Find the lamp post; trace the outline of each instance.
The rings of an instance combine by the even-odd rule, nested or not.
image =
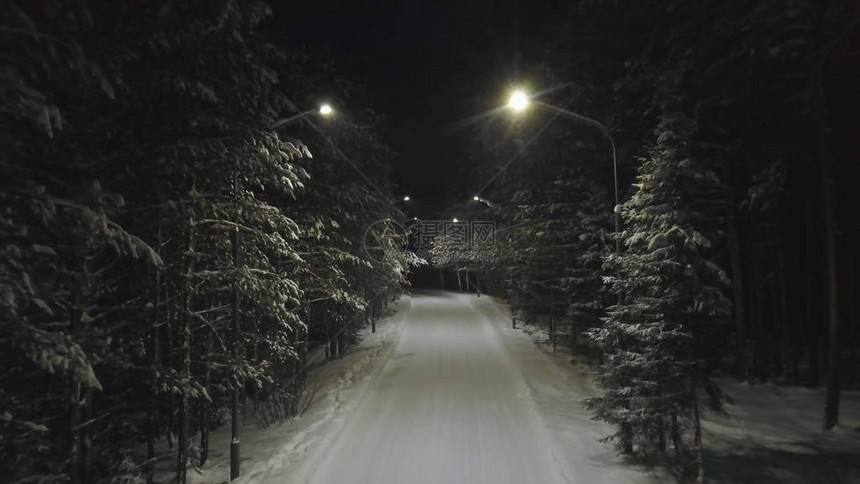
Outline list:
[[[486,204],[488,207],[493,208],[499,208],[499,205],[477,195],[476,194],[473,198],[474,201],[480,202]]]
[[[230,481],[238,478],[240,474],[240,443],[239,436],[240,378],[237,372],[235,376],[231,398],[231,432],[230,455]],[[240,310],[241,300],[238,275],[233,285],[232,304],[232,319],[231,330],[233,343],[232,354],[235,364],[238,364],[241,354]],[[233,179],[234,215],[235,219],[234,230],[232,236],[232,247],[234,267],[237,273],[241,267],[242,262],[241,251],[241,236],[239,228],[238,175],[237,170],[234,170]],[[319,108],[302,112],[285,118],[280,119],[271,125],[270,129],[274,130],[317,112],[324,116],[330,116],[334,112],[331,106],[323,103]]]
[[[618,175],[616,151],[616,146],[609,129],[603,124],[596,120],[553,105],[540,100],[532,100],[528,94],[522,90],[516,90],[511,93],[507,106],[516,112],[524,111],[531,102],[548,109],[565,117],[600,130],[610,141],[612,152],[614,191],[614,197],[615,205],[613,209],[614,221],[614,228],[616,236],[615,245],[615,250],[616,254],[620,254],[620,242],[618,235],[620,232],[620,221],[617,209],[619,204]]]

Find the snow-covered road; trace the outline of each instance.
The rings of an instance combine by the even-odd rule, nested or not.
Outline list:
[[[315,398],[304,415],[282,425],[244,432],[242,483],[385,484],[571,483],[575,484],[659,482],[641,471],[624,465],[599,439],[612,431],[608,426],[592,421],[580,401],[595,392],[589,376],[561,354],[551,354],[535,344],[533,336],[511,328],[506,306],[494,298],[439,292],[424,292],[398,302],[395,314],[382,322],[378,333],[364,335],[361,345],[341,360],[326,366],[312,380]],[[199,477],[204,483],[207,476],[225,473],[226,460],[221,456]]]
[[[588,369],[571,361],[572,355],[551,351],[544,335],[511,328],[507,305],[495,298],[439,292],[423,292],[399,299],[374,335],[366,327],[359,330],[361,341],[342,359],[322,365],[310,375],[299,418],[263,427],[251,417],[242,430],[242,475],[234,484],[476,484],[493,483],[656,484],[676,482],[664,472],[627,465],[598,439],[612,433],[613,427],[591,419],[581,400],[597,393]],[[742,384],[726,380],[719,382],[736,403],[727,404],[728,416],[706,415],[705,430],[707,472],[713,482],[859,482],[852,458],[858,453],[858,397],[856,391],[843,394],[843,424],[837,431],[821,432],[818,416],[823,400],[823,390]],[[213,431],[210,460],[204,467],[189,472],[189,484],[224,483],[229,473],[229,425]],[[166,459],[157,483],[172,482],[172,468]]]
[[[552,446],[533,408],[528,387],[499,340],[489,321],[470,304],[471,299],[447,294],[416,297],[398,345],[360,404],[349,418],[349,422],[310,482],[395,483],[544,483],[565,482],[558,466],[551,458]]]

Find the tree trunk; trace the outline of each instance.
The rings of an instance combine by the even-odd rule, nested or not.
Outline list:
[[[83,399],[80,411],[82,415],[82,421],[79,430],[80,456],[80,467],[79,474],[82,482],[90,482],[90,475],[92,460],[92,445],[93,443],[91,422],[93,418],[93,390],[91,386],[86,386],[83,390]],[[85,261],[82,268],[83,276],[82,293],[84,301],[90,298],[90,284],[91,280],[86,262]],[[76,320],[83,326],[83,309],[77,314],[80,319]]]
[[[808,379],[809,386],[815,388],[820,385],[820,363],[818,320],[818,315],[816,305],[817,286],[813,270],[807,271],[807,294],[806,301],[807,305],[806,318],[806,336],[809,372]],[[816,265],[810,261],[809,266],[812,270]]]
[[[694,438],[695,448],[697,475],[696,484],[704,484],[705,479],[703,450],[701,426],[698,399],[698,392],[694,384],[693,389]]]
[[[838,423],[839,417],[840,389],[839,359],[840,351],[838,285],[838,263],[836,237],[835,203],[834,203],[829,170],[829,163],[827,159],[821,160],[822,169],[826,242],[828,287],[829,339],[826,400],[824,416],[824,429],[831,429]]]
[[[785,320],[786,334],[785,332],[786,350],[790,352],[790,367],[786,373],[792,385],[797,385],[799,382],[799,366],[801,355],[800,333],[797,315],[795,309],[796,305],[789,305],[788,286],[788,273],[785,262],[785,251],[780,249],[778,261],[778,266],[780,281],[780,303],[783,308],[783,312]]]
[[[745,354],[747,342],[745,323],[744,290],[742,270],[743,266],[741,248],[736,210],[732,208],[729,225],[729,237],[731,253],[732,283],[736,349],[736,370],[739,377],[744,377],[747,371]]]
[[[622,452],[627,455],[633,455],[633,433],[631,425],[625,423],[621,424],[622,446]],[[629,408],[629,403],[625,403],[624,406],[625,408]]]
[[[858,383],[858,368],[857,347],[860,346],[860,341],[857,334],[858,330],[858,323],[856,311],[856,297],[847,297],[846,340],[849,347],[849,361],[850,381],[854,383]],[[847,263],[848,273],[847,290],[843,294],[857,294],[856,279],[856,251],[852,249],[855,245],[855,229],[856,220],[848,224],[846,245],[849,249],[846,254],[848,260]],[[849,200],[854,191],[849,191],[849,199],[847,203],[850,208],[855,201]]]
[[[774,321],[775,327],[773,331],[775,336],[772,347],[771,359],[773,367],[773,376],[780,377],[784,375],[786,365],[784,359],[786,355],[787,342],[791,340],[788,331],[789,326],[787,323],[787,304],[785,296],[785,286],[783,277],[782,262],[782,244],[778,243],[776,252],[775,284],[772,284],[772,289],[774,301],[777,309],[775,313],[777,317]]]
[[[69,477],[72,484],[80,484],[87,481],[84,468],[83,470],[84,456],[83,439],[85,434],[82,430],[82,393],[81,382],[73,380],[67,385],[69,397],[68,405],[69,458]],[[83,255],[84,261],[81,265],[78,284],[73,296],[73,303],[69,316],[69,332],[74,337],[83,331],[84,302],[86,298],[86,289],[88,285],[87,266]]]
[[[82,460],[81,469],[81,474],[83,482],[91,482],[90,475],[92,469],[93,453],[93,443],[92,428],[90,424],[94,417],[92,401],[94,396],[93,388],[88,386],[85,391],[84,396],[86,403],[83,409],[84,419],[85,424],[81,429]]]
[[[178,365],[175,360],[175,353],[177,346],[175,339],[176,309],[172,304],[166,302],[165,309],[165,318],[168,323],[165,328],[166,338],[166,351],[163,355],[163,366],[167,368],[176,369]],[[175,437],[174,433],[176,429],[176,392],[170,389],[167,394],[167,409],[166,413],[168,428],[166,438],[169,450],[173,450]],[[165,302],[171,301],[170,287],[166,284],[164,298]]]
[[[159,400],[158,395],[158,327],[156,323],[152,329],[149,336],[150,370],[150,388],[149,403],[147,411],[147,463],[144,470],[147,484],[153,484],[154,476],[155,442],[157,438],[157,412]],[[157,295],[156,297],[156,315],[160,304]],[[160,295],[160,287],[157,287],[157,291]],[[155,319],[157,321],[157,315]]]
[[[338,336],[336,335],[330,338],[329,343],[329,348],[330,360],[334,361],[339,358],[337,350],[338,350],[337,345],[337,340]]]
[[[176,480],[177,484],[185,484],[187,476],[187,469],[189,446],[190,417],[189,413],[190,401],[190,394],[188,390],[191,377],[191,358],[190,354],[191,338],[191,331],[190,316],[193,304],[191,278],[194,271],[195,227],[193,220],[189,219],[187,248],[189,256],[186,275],[184,313],[181,318],[182,357],[180,373],[182,377],[179,413],[179,431],[177,457],[177,467]]]
[[[81,462],[81,448],[79,428],[81,421],[81,408],[80,404],[81,398],[81,386],[79,382],[71,381],[69,405],[69,433],[70,437],[69,460],[70,469],[69,476],[71,484],[81,484],[83,480],[80,466]]]
[[[749,291],[751,304],[750,309],[750,324],[754,338],[754,354],[753,356],[754,366],[760,382],[767,382],[770,378],[770,360],[768,352],[768,347],[769,343],[767,334],[764,327],[763,310],[763,295],[760,289],[761,285],[761,261],[760,254],[756,254],[752,263],[752,272]]]
[[[200,446],[199,465],[203,465],[208,461],[209,441],[209,402],[205,397],[200,399]],[[212,352],[212,337],[210,333],[206,338],[206,351],[203,356],[204,372],[204,388],[210,388],[211,380],[211,367],[209,359]]]
[[[680,430],[677,417],[677,415],[674,411],[671,415],[671,436],[673,444],[673,448],[675,460],[680,463],[682,460],[682,453],[683,447],[681,439]]]
[[[158,379],[159,375],[159,332],[162,310],[161,292],[162,288],[162,270],[157,268],[155,275],[154,308],[152,315],[152,325],[148,334],[148,353],[150,364],[150,382],[149,402],[147,410],[147,463],[144,469],[147,484],[153,484],[154,480],[155,442],[158,436],[157,421],[157,414],[159,403]],[[160,257],[163,242],[161,229],[159,226],[157,237],[158,242],[157,250]]]

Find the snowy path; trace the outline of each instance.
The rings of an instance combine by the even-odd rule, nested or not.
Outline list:
[[[355,412],[337,442],[310,482],[395,483],[542,483],[565,482],[558,467],[551,460],[548,440],[529,400],[528,388],[498,340],[492,327],[464,298],[444,295],[416,298],[397,348]]]
[[[394,314],[380,321],[377,334],[362,328],[360,345],[351,348],[345,358],[322,366],[309,380],[310,405],[301,417],[265,428],[250,422],[242,431],[242,477],[233,484],[409,484],[434,483],[457,484],[508,483],[645,484],[674,482],[665,472],[644,470],[624,463],[599,439],[613,432],[610,426],[592,420],[580,401],[597,392],[587,369],[571,363],[571,355],[550,352],[543,338],[512,329],[506,306],[494,298],[438,292],[426,292],[401,299],[394,307]],[[860,393],[843,393],[843,425],[834,432],[821,432],[819,418],[823,391],[770,385],[742,385],[729,381],[719,382],[736,401],[726,407],[731,417],[707,415],[705,423],[706,459],[710,482],[860,482],[855,458],[859,449]],[[191,484],[224,483],[229,472],[229,427],[213,432],[210,462],[202,470],[189,473]],[[166,460],[163,482],[170,482],[171,468]]]
[[[242,483],[301,483],[318,484],[470,483],[654,483],[653,478],[620,463],[608,448],[596,441],[610,430],[590,420],[580,401],[593,392],[590,381],[561,355],[546,354],[535,346],[532,336],[511,328],[504,306],[491,298],[430,291],[416,296],[379,332],[364,339],[367,346],[324,371],[340,371],[341,377],[322,373],[321,397],[306,414],[276,431],[269,429],[255,461],[243,470]]]

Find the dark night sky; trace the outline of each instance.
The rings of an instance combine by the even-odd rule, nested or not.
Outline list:
[[[497,91],[501,94],[507,82],[514,81],[523,31],[538,27],[533,20],[550,12],[540,12],[533,2],[490,2],[485,0],[439,1],[347,1],[315,0],[297,6],[295,2],[273,1],[276,21],[285,26],[284,35],[298,39],[312,51],[330,50],[336,62],[337,70],[347,76],[367,83],[374,109],[386,115],[385,140],[399,155],[395,162],[393,179],[403,193],[409,193],[427,211],[440,208],[445,196],[452,166],[462,162],[463,133],[450,130],[455,122],[470,115],[469,100]]]

